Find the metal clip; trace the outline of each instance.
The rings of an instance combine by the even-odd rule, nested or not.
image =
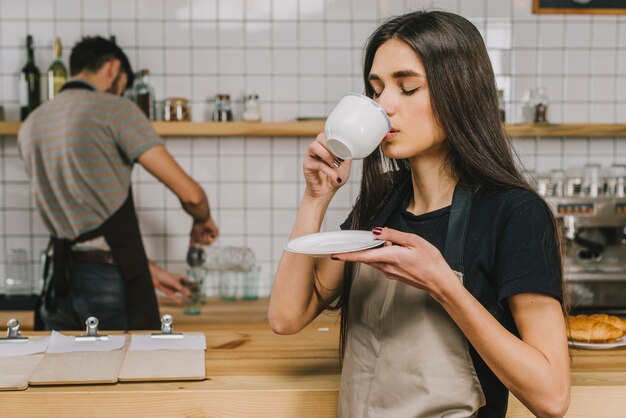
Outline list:
[[[155,333],[151,334],[151,338],[157,338],[176,339],[183,338],[183,333],[173,333],[173,319],[172,315],[168,314],[164,314],[161,318],[161,333]]]
[[[0,342],[28,342],[28,338],[20,336],[21,332],[20,331],[20,324],[17,319],[11,318],[7,323],[7,337],[0,337]]]
[[[90,317],[85,321],[86,325],[86,334],[74,337],[76,341],[89,341],[108,340],[110,336],[106,335],[98,335],[98,326],[99,322],[97,318],[94,317]]]

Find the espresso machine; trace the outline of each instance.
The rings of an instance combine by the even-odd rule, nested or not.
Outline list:
[[[625,187],[626,165],[613,165],[608,174],[603,176],[601,166],[589,163],[584,168],[583,176],[567,175],[561,170],[553,171],[551,177],[537,177],[538,188],[555,213],[563,229],[565,248],[564,269],[567,301],[573,313],[609,313],[617,315],[626,315],[626,193]]]

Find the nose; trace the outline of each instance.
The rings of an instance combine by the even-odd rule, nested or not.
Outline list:
[[[381,95],[375,101],[380,105],[387,115],[391,117],[396,111],[396,104],[391,94],[389,94],[384,89]]]

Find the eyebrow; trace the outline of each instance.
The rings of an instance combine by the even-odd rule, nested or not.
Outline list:
[[[393,73],[392,72],[392,77],[395,78],[414,77],[418,77],[423,78],[424,76],[423,75],[411,70],[400,70],[402,71],[397,71]],[[379,76],[373,73],[370,73],[369,77],[368,75],[368,80],[380,80]]]

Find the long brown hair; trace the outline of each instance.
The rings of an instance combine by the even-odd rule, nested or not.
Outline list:
[[[363,75],[366,96],[373,97],[374,92],[368,80],[376,52],[381,45],[392,39],[404,42],[413,49],[421,61],[425,69],[434,117],[443,131],[447,145],[446,167],[457,180],[461,179],[474,190],[484,186],[512,188],[520,188],[535,192],[518,167],[511,142],[500,121],[498,107],[495,77],[487,51],[480,33],[473,24],[459,15],[440,11],[417,11],[393,18],[382,24],[369,38],[365,48]],[[374,216],[382,209],[394,190],[411,176],[409,161],[387,159],[380,149],[364,160],[360,192],[352,212],[351,229],[371,229]],[[336,307],[341,309],[341,359],[344,353],[347,334],[348,305],[354,266],[351,262],[346,264],[341,296]],[[561,249],[560,229],[553,215],[552,220],[558,244]]]

